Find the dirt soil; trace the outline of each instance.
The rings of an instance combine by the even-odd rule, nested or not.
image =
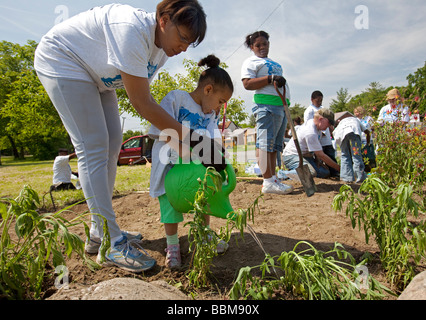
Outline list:
[[[368,266],[370,274],[383,283],[387,284],[377,256],[378,249],[373,240],[366,245],[363,231],[352,228],[350,219],[346,217],[344,212],[334,212],[331,206],[333,199],[343,184],[337,180],[316,178],[315,181],[318,191],[309,199],[304,192],[300,183],[295,181],[286,182],[295,186],[294,193],[287,195],[265,195],[259,202],[260,213],[256,213],[254,223],[250,223],[267,252],[273,255],[278,255],[282,252],[292,250],[297,242],[304,240],[313,244],[317,249],[325,251],[333,247],[335,242],[342,244],[358,261],[365,252],[373,253],[376,261]],[[105,267],[100,270],[93,272],[83,265],[80,259],[74,255],[68,262],[70,288],[84,288],[103,281],[120,277],[134,277],[149,282],[163,279],[170,284],[177,285],[186,295],[194,291],[188,284],[185,273],[188,269],[191,258],[187,234],[189,229],[182,223],[179,227],[179,233],[183,266],[181,270],[171,271],[165,267],[165,251],[166,243],[163,225],[160,222],[160,213],[158,200],[150,197],[147,190],[114,197],[113,202],[119,226],[124,230],[140,232],[143,236],[142,245],[157,262],[156,266],[146,273],[137,275],[114,267]],[[264,253],[247,231],[242,241],[239,232],[234,234],[230,242],[230,248],[226,253],[215,258],[212,271],[215,278],[211,290],[196,290],[195,299],[225,299],[240,268],[247,266],[257,266],[264,260]],[[247,209],[260,195],[262,181],[243,181],[239,180],[236,188],[229,198],[234,209]],[[211,218],[211,226],[215,231],[226,222],[217,218]],[[88,210],[84,203],[71,208],[76,213],[82,213]],[[45,291],[45,299],[57,291],[53,284]],[[85,239],[82,225],[75,232]],[[193,217],[186,215],[186,222]],[[91,255],[92,260],[96,260],[96,255]],[[352,185],[356,190],[360,186]]]

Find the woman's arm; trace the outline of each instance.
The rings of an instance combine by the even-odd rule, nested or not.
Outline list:
[[[137,112],[144,118],[156,126],[159,130],[170,129],[175,130],[178,134],[180,139],[183,139],[189,133],[189,129],[183,126],[171,116],[155,101],[150,92],[148,79],[130,75],[123,72],[121,72],[122,77],[125,88],[131,103]]]

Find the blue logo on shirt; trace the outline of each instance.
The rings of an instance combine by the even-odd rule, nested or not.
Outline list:
[[[123,83],[121,75],[117,75],[116,77],[112,78],[101,78],[101,79],[106,87],[111,88],[121,88],[123,87]]]
[[[283,72],[281,65],[271,60],[266,60],[265,65],[267,68],[268,66],[268,74],[271,75],[278,75],[282,76]]]
[[[208,118],[203,118],[200,114],[196,113],[192,113],[184,107],[180,107],[179,111],[178,120],[181,123],[186,122],[190,124],[190,128],[194,130],[201,129],[202,129],[206,130],[210,121]]]
[[[158,67],[158,65],[151,65],[150,61],[149,63],[148,61],[148,67],[147,65],[148,73],[148,78],[150,79],[155,73]]]

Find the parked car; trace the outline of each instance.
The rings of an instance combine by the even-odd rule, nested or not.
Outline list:
[[[120,152],[118,161],[118,165],[128,165],[129,163],[136,164],[145,164],[147,160],[151,163],[152,149],[154,142],[147,134],[142,136],[135,136],[130,138],[123,143]]]

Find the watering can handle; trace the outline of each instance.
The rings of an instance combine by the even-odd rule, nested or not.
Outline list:
[[[225,157],[224,158],[225,151],[222,145],[218,143],[213,139],[199,134],[193,129],[190,129],[190,143],[189,145],[191,150],[200,143],[200,138],[201,140],[205,139],[209,139],[210,148],[210,152],[209,156],[212,163],[207,163],[207,164],[203,162],[202,163],[206,168],[211,167],[213,167],[219,172],[225,169],[226,169],[226,165],[227,165]],[[214,158],[215,152],[220,152],[222,158],[220,163],[214,163]],[[196,139],[192,139],[194,136]]]
[[[222,191],[226,194],[228,195],[235,189],[237,182],[235,171],[232,165],[228,163],[227,162],[227,166],[225,170],[227,174],[228,184],[222,186]]]

